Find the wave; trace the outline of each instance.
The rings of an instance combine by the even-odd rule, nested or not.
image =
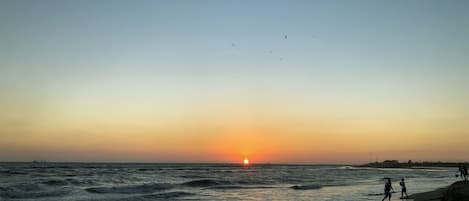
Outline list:
[[[63,180],[50,180],[42,182],[42,184],[48,185],[51,186],[63,186],[68,185],[68,182]]]
[[[64,196],[69,194],[71,192],[68,190],[54,190],[50,191],[32,192],[23,192],[9,191],[0,193],[0,197],[8,198],[13,199],[27,199],[34,198],[53,197],[59,197]]]
[[[5,171],[0,171],[0,174],[13,175],[28,175],[28,173],[24,172],[17,171],[7,170]]]
[[[358,169],[352,166],[342,166],[337,168],[338,169],[346,169],[344,170],[353,169]]]
[[[174,185],[163,183],[155,183],[153,184],[148,184],[129,186],[108,187],[97,187],[89,188],[85,189],[86,191],[91,193],[106,194],[110,193],[113,194],[126,194],[147,193],[152,193],[156,191],[166,190],[172,188],[173,186]]]
[[[149,199],[164,199],[164,200],[181,197],[187,196],[191,196],[196,194],[180,191],[175,191],[173,192],[159,193],[157,194],[145,195],[142,197]]]
[[[8,198],[13,199],[26,199],[33,198],[54,197],[63,196],[68,194],[72,191],[71,190],[67,188],[63,188],[50,190],[45,190],[34,184],[21,184],[12,186],[6,187],[4,187],[0,188],[0,197]]]
[[[11,185],[1,189],[1,190],[6,191],[37,191],[41,190],[40,186],[35,184],[24,183],[21,183],[17,184]]]
[[[53,179],[41,182],[43,184],[49,186],[59,186],[76,185],[92,185],[97,184],[91,180],[85,180],[68,178],[64,180],[54,179]]]
[[[256,181],[243,180],[239,180],[231,181],[223,180],[203,179],[199,179],[197,180],[193,180],[180,184],[181,186],[194,187],[198,187],[219,188],[263,188],[260,186],[268,186],[274,184],[271,182],[254,180]]]
[[[291,187],[292,189],[299,190],[313,190],[322,188],[322,186],[321,185],[311,184],[309,185],[295,185]]]
[[[180,191],[175,191],[171,192],[168,192],[152,194],[133,196],[121,198],[110,198],[90,199],[86,199],[86,200],[87,201],[152,201],[159,200],[163,201],[170,200],[179,200],[178,198],[195,195],[197,194]],[[81,200],[81,201],[85,201],[85,200]]]
[[[276,187],[270,186],[248,186],[232,185],[223,185],[219,186],[212,186],[208,188],[215,189],[261,189],[274,188]]]
[[[79,179],[66,178],[68,179],[64,179],[71,184],[80,186],[81,185],[94,185],[97,183],[91,180]]]
[[[203,179],[201,180],[194,180],[183,183],[181,185],[185,186],[196,187],[207,187],[221,185],[227,185],[231,184],[231,182],[216,180],[207,179]]]
[[[375,170],[372,168],[368,167],[364,167],[348,166],[341,166],[336,168],[339,170],[346,170],[350,171],[359,170]]]
[[[140,171],[155,171],[155,169],[149,168],[140,168],[136,170]]]
[[[179,177],[183,178],[196,179],[207,178],[207,176],[192,174],[188,175],[182,175]]]

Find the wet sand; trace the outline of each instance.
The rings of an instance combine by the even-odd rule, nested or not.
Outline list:
[[[414,194],[408,197],[411,199],[415,201],[469,201],[469,182],[465,181],[458,181],[447,187],[434,190],[434,191],[427,192]]]

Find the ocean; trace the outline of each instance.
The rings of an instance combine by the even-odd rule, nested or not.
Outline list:
[[[399,179],[405,177],[409,194],[427,191],[448,185],[457,180],[455,176],[457,168],[407,169],[380,169],[333,165],[291,165],[269,164],[254,164],[248,168],[238,164],[143,164],[109,163],[0,163],[0,200],[5,201],[95,201],[139,201],[162,200],[302,200],[335,201],[345,200],[350,201],[381,200],[383,194],[384,182],[383,178],[390,177],[393,181],[393,187],[397,193],[393,194],[393,200],[399,200],[400,192]]]

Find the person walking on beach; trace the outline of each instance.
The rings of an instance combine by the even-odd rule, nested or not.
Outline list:
[[[389,178],[387,178],[387,182],[385,184],[384,193],[385,195],[383,199],[381,200],[384,201],[387,197],[389,201],[391,200],[391,196],[392,196],[391,190],[395,190],[392,188],[391,179]]]
[[[467,174],[468,176],[467,170],[467,166],[462,164],[459,164],[459,170],[460,174],[459,174],[462,180],[466,180],[467,182]]]
[[[467,165],[463,165],[462,167],[464,180],[467,181],[468,181],[468,172]]]
[[[462,164],[458,164],[458,172],[455,176],[457,177],[461,176],[462,179],[463,177],[463,175]]]
[[[401,199],[405,199],[403,198],[407,199],[408,197],[407,191],[405,183],[404,178],[402,178],[400,183],[401,189],[402,187],[401,194]],[[405,198],[404,196],[405,193]]]

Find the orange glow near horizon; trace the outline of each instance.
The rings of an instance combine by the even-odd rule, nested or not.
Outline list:
[[[450,140],[443,136],[439,136],[433,131],[408,130],[409,126],[396,127],[392,128],[397,139],[406,134],[406,142],[395,140],[386,141],[389,146],[382,146],[382,136],[374,133],[389,134],[389,128],[376,123],[361,122],[354,124],[349,123],[338,126],[331,122],[315,123],[310,123],[299,120],[294,122],[289,119],[260,118],[256,120],[239,118],[233,119],[221,116],[220,120],[204,122],[181,121],[174,124],[161,125],[131,124],[118,124],[113,121],[108,123],[98,119],[93,122],[101,126],[94,129],[82,129],[79,135],[67,130],[77,126],[84,128],[94,128],[92,123],[78,123],[73,120],[74,126],[70,125],[65,122],[60,122],[62,127],[52,126],[43,122],[41,127],[30,127],[36,132],[30,135],[17,135],[2,139],[0,143],[0,156],[4,153],[15,153],[24,154],[22,158],[6,158],[11,160],[88,161],[128,161],[151,162],[207,162],[234,163],[245,165],[245,159],[250,166],[253,161],[260,163],[360,163],[378,159],[396,158],[403,161],[412,159],[419,160],[434,160],[434,158],[443,158],[447,160],[458,160],[458,155],[452,155],[457,149],[446,148],[436,154],[431,150],[441,148],[441,143],[459,144],[457,140]],[[9,132],[13,134],[21,132],[10,128]],[[428,133],[434,133],[434,138],[426,138]],[[416,152],[412,149],[429,152]],[[415,144],[416,141],[423,145]],[[181,127],[175,125],[186,125]]]
[[[264,109],[237,101],[228,107],[222,103],[228,100],[221,100],[209,106],[197,104],[189,105],[166,105],[162,113],[156,113],[157,109],[149,112],[146,108],[159,108],[150,104],[145,107],[127,102],[123,98],[119,104],[108,101],[104,104],[78,97],[45,108],[48,116],[36,116],[24,112],[24,118],[15,119],[17,107],[6,107],[12,112],[0,114],[0,120],[12,117],[11,121],[0,122],[0,160],[27,161],[38,160],[61,161],[126,161],[149,162],[207,162],[244,164],[244,159],[261,163],[360,163],[391,158],[401,160],[460,160],[466,158],[467,149],[461,149],[463,142],[459,140],[468,128],[465,119],[452,121],[450,126],[441,124],[433,124],[435,116],[428,119],[418,116],[405,118],[413,121],[404,121],[400,115],[391,111],[383,111],[384,116],[374,110],[339,110],[323,111],[320,107],[313,111],[314,106],[303,106],[301,111],[292,105],[287,112],[276,105],[263,105]],[[119,109],[124,103],[128,106],[128,110]],[[381,143],[389,136],[393,136],[393,140],[386,140],[386,144]],[[450,139],[445,133],[455,133]],[[219,113],[220,108],[225,112]],[[263,110],[271,112],[266,114]]]
[[[249,159],[245,158],[244,161],[244,165],[249,165],[250,163],[249,164]]]

